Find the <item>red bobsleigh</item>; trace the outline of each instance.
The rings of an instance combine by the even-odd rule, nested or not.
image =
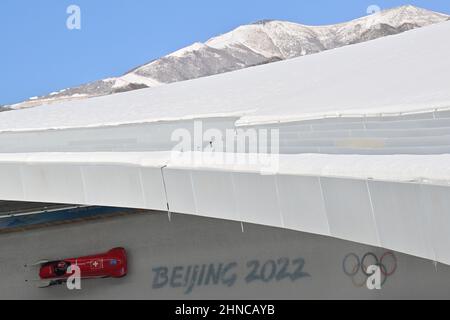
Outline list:
[[[40,287],[46,287],[65,283],[72,274],[69,268],[71,266],[78,266],[80,270],[80,275],[81,279],[111,278],[120,278],[126,276],[127,272],[127,259],[126,250],[123,248],[115,248],[106,253],[82,257],[65,259],[56,261],[41,261],[34,265],[40,265],[39,275],[40,281],[44,284]]]

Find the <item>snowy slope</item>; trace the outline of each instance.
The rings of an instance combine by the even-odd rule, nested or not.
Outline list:
[[[141,66],[118,78],[110,78],[94,82],[78,87],[66,89],[46,96],[33,99],[13,106],[17,109],[61,101],[69,101],[133,90],[208,76],[272,62],[311,54],[343,46],[362,42],[441,22],[449,19],[449,16],[410,6],[404,6],[361,18],[350,22],[327,26],[309,26],[283,21],[263,21],[250,25],[242,26],[228,33],[209,40],[205,43],[197,43],[162,58]]]
[[[23,130],[111,125],[123,123],[149,122],[161,120],[187,119],[208,116],[240,116],[239,124],[252,124],[347,115],[364,115],[401,112],[414,112],[450,107],[450,42],[445,40],[450,34],[450,21],[402,34],[308,56],[209,77],[113,95],[38,107],[14,112],[0,113],[0,130]]]

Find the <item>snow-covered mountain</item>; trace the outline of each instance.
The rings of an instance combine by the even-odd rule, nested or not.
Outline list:
[[[405,6],[387,10],[345,23],[325,26],[308,26],[284,21],[266,20],[249,25],[241,26],[230,32],[211,39],[204,43],[197,43],[137,68],[120,77],[106,79],[52,93],[46,96],[32,98],[24,102],[9,107],[16,109],[23,108],[67,100],[72,100],[104,95],[150,87],[212,75],[291,58],[317,53],[323,51],[366,41],[449,20],[450,16],[411,6]]]

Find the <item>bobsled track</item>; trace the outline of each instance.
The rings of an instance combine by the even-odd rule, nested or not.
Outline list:
[[[121,220],[6,236],[1,240],[2,263],[18,267],[20,258],[46,253],[54,255],[83,253],[82,248],[105,248],[115,243],[132,247],[135,271],[122,283],[142,289],[122,291],[121,282],[111,281],[106,296],[113,297],[113,293],[148,295],[151,285],[136,278],[147,279],[155,260],[165,264],[208,262],[211,256],[228,260],[228,244],[235,243],[238,257],[249,257],[251,252],[265,260],[267,247],[292,253],[294,258],[297,247],[312,263],[312,270],[325,270],[316,286],[305,276],[306,296],[327,295],[320,288],[328,288],[330,297],[340,293],[340,282],[335,291],[330,288],[342,263],[341,249],[376,247],[382,260],[384,250],[394,250],[405,267],[405,276],[390,296],[440,295],[448,285],[445,274],[450,263],[450,79],[450,41],[445,41],[450,31],[450,21],[403,34],[300,58],[205,78],[103,97],[0,113],[0,200],[52,203],[143,209],[189,215],[176,217],[183,223],[166,224],[161,214],[125,218]],[[254,148],[247,140],[249,132],[266,132],[270,142],[268,149]],[[6,294],[30,294],[23,287],[15,287],[9,282],[21,279],[22,273],[13,268],[6,271],[17,276],[6,279]],[[230,145],[245,141],[243,150],[221,150],[221,138],[234,131]],[[191,137],[193,142],[181,150],[173,139],[182,135]],[[214,236],[225,233],[230,237],[214,246]],[[240,234],[240,221],[256,232]],[[73,241],[72,251],[62,251],[67,241]],[[103,292],[93,287],[89,294],[100,297]],[[162,288],[156,297],[172,294]],[[187,251],[184,246],[195,243],[197,247]],[[223,290],[234,298],[241,293]],[[242,291],[249,292],[259,286],[253,285]],[[210,245],[214,253],[204,250]],[[272,148],[275,140],[280,148]]]
[[[265,173],[265,164],[251,159],[252,154],[234,154],[241,162],[210,162],[203,152],[170,152],[171,145],[162,146],[162,151],[145,151],[149,144],[171,135],[170,131],[180,127],[193,130],[194,121],[183,121],[183,125],[172,122],[142,125],[121,128],[95,128],[98,132],[77,133],[71,136],[65,130],[44,132],[45,139],[39,134],[25,138],[29,133],[13,133],[22,137],[13,139],[16,147],[29,140],[36,152],[0,154],[0,198],[5,200],[62,203],[157,210],[252,223],[323,235],[390,249],[443,263],[450,264],[448,228],[450,224],[450,155],[446,154],[450,144],[446,137],[450,122],[447,111],[437,111],[376,119],[330,119],[266,126],[280,128],[280,153],[276,158],[276,172]],[[121,138],[141,140],[146,147],[136,151],[123,150],[104,152],[95,152],[107,137],[109,143],[116,143],[120,150]],[[235,119],[208,119],[204,121],[206,127],[225,128],[234,124]],[[53,144],[52,138],[59,140],[56,148],[65,152],[43,152],[51,146],[39,147],[41,143]],[[337,154],[312,153],[312,148],[334,150]],[[321,144],[316,141],[325,141],[329,147],[307,147],[301,144]],[[282,149],[299,149],[292,154]],[[305,148],[307,153],[302,153],[299,148]]]
[[[450,282],[450,267],[399,253],[390,253],[386,250],[316,235],[248,224],[244,224],[244,233],[240,223],[174,214],[170,222],[166,213],[149,212],[89,222],[33,230],[23,233],[0,234],[0,298],[5,299],[19,298],[24,299],[406,299],[447,299]],[[82,291],[69,291],[65,286],[40,289],[26,279],[36,279],[38,270],[25,268],[24,264],[43,259],[59,259],[103,252],[118,246],[126,247],[128,253],[129,275],[121,279],[103,279],[82,281]],[[358,266],[357,259],[369,265],[381,260],[382,269],[388,276],[382,276],[382,290],[368,290],[366,286],[367,277]],[[193,277],[193,269],[197,270],[197,276]]]

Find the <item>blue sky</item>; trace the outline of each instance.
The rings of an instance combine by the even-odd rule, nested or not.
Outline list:
[[[375,0],[317,0],[313,1],[299,0],[174,0],[170,1],[138,0],[0,0],[0,68],[1,72],[0,85],[0,105],[21,101],[33,96],[46,94],[53,91],[112,76],[118,76],[135,67],[197,41],[203,42],[209,38],[228,31],[240,25],[263,19],[280,19],[312,25],[331,24],[346,21],[366,15],[367,7],[374,4],[384,9],[409,4],[450,14],[450,1],[446,0],[393,0],[389,1]],[[66,29],[67,7],[72,4],[76,4],[81,8],[82,30],[70,30]]]

